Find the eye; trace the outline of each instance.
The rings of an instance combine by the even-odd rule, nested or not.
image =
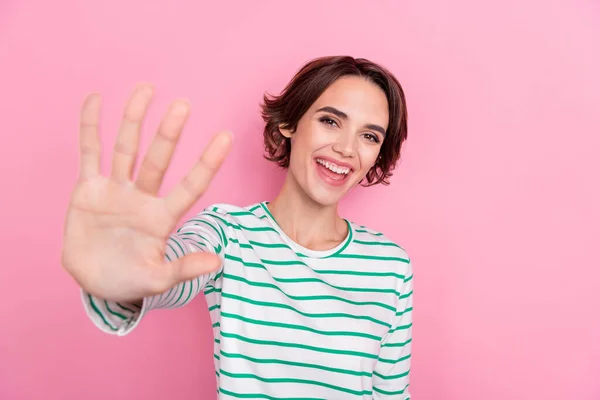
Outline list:
[[[337,125],[336,121],[328,117],[323,117],[319,119],[319,121],[332,127],[336,127]]]
[[[364,137],[368,138],[366,139],[368,140],[375,143],[379,143],[380,141],[379,137],[376,135],[371,133],[368,133],[364,134]]]

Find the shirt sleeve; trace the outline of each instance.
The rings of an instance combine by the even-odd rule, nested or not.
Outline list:
[[[108,334],[123,336],[134,330],[146,314],[153,309],[180,307],[188,303],[198,295],[208,284],[212,284],[222,276],[222,268],[209,274],[203,275],[191,280],[180,283],[164,293],[143,298],[140,304],[108,301],[91,295],[81,289],[81,295],[86,313],[96,327]],[[229,225],[226,220],[226,216],[214,211],[205,210],[183,224],[178,230],[168,238],[165,254],[165,260],[170,261],[191,253],[201,251],[209,252],[219,255],[223,261],[225,249],[229,241]]]
[[[401,282],[395,316],[392,326],[382,340],[379,356],[373,373],[373,399],[378,400],[388,399],[405,400],[410,399],[409,386],[409,376],[411,360],[412,325],[413,295],[413,276],[412,267],[409,261],[407,271],[404,278]]]

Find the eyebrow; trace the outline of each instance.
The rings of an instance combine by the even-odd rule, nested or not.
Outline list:
[[[342,111],[330,106],[326,106],[317,110],[317,112],[328,112],[337,116],[342,119],[346,120],[348,119],[348,115]],[[373,130],[374,130],[380,133],[385,137],[386,135],[386,130],[382,127],[378,125],[374,124],[368,124],[367,123],[366,128]]]

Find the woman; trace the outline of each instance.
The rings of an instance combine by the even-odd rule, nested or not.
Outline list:
[[[101,103],[97,95],[88,96],[82,109],[80,178],[74,190],[66,221],[62,265],[81,286],[85,307],[92,321],[107,333],[123,335],[134,329],[151,309],[183,306],[203,290],[207,300],[214,333],[214,355],[219,398],[408,399],[412,319],[412,269],[406,252],[382,234],[341,218],[337,211],[338,202],[354,185],[387,183],[406,137],[406,109],[402,87],[388,71],[366,60],[347,57],[324,57],[308,63],[295,76],[279,97],[265,96],[263,108],[266,157],[287,169],[286,179],[276,199],[244,207],[222,204],[211,205],[172,233],[178,221],[203,193],[229,151],[233,136],[225,132],[214,137],[191,172],[164,199],[156,196],[190,108],[184,101],[174,102],[161,122],[156,136],[133,181],[133,167],[138,148],[139,128],[153,91],[149,86],[139,85],[128,102],[115,147],[110,178],[99,175],[100,144],[97,132]]]

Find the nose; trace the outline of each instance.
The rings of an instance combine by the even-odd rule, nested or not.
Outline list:
[[[332,145],[332,149],[344,157],[352,157],[356,152],[356,141],[354,135],[349,132],[340,132],[336,140]]]

